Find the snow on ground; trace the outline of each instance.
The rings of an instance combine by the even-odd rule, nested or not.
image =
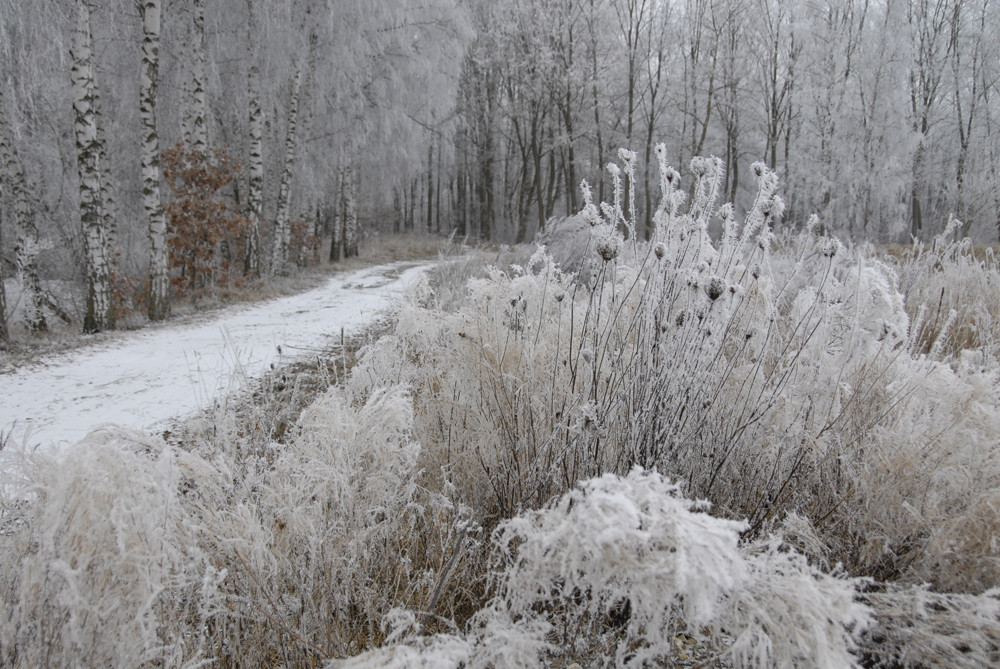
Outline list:
[[[192,413],[259,376],[276,363],[317,350],[340,338],[341,328],[349,335],[376,321],[430,266],[399,263],[368,268],[330,279],[324,286],[301,294],[255,304],[230,307],[202,322],[175,324],[128,333],[100,345],[47,357],[10,373],[0,374],[0,432],[15,444],[63,447],[76,443],[95,427],[109,423],[150,431],[167,425],[172,419]]]

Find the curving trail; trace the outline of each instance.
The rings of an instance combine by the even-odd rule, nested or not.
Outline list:
[[[342,327],[348,335],[376,322],[417,280],[432,265],[407,262],[371,267],[333,278],[320,287],[304,293],[251,305],[237,305],[213,314],[208,319],[124,333],[99,345],[43,358],[13,372],[0,374],[0,439],[7,438],[9,443],[58,448],[69,446],[100,425],[111,423],[148,431],[208,405],[218,397],[244,386],[248,380],[262,375],[270,366],[321,348],[339,339]]]

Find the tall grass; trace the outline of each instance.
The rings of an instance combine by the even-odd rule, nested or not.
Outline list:
[[[722,168],[717,160],[695,159],[690,187],[661,160],[661,200],[651,241],[637,238],[632,196],[635,156],[622,151],[611,203],[586,202],[568,242],[554,225],[547,237],[562,263],[544,248],[491,251],[474,260],[449,258],[398,314],[393,331],[364,347],[343,384],[315,384],[291,375],[239,411],[222,412],[166,442],[106,431],[58,457],[6,452],[0,553],[6,615],[0,628],[0,658],[14,666],[116,664],[259,666],[622,666],[699,657],[706,666],[917,666],[924,659],[965,667],[999,660],[1000,610],[996,607],[1000,422],[997,341],[990,317],[996,267],[946,243],[893,260],[816,233],[819,226],[778,238],[770,231],[784,209],[773,173],[756,164],[759,191],[742,221],[716,199]],[[951,285],[979,285],[976,301],[945,303]],[[721,239],[708,236],[711,221],[722,221]],[[935,310],[954,309],[957,316],[935,320]]]

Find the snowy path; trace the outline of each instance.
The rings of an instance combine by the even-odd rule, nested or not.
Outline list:
[[[75,443],[95,427],[109,422],[146,431],[193,412],[266,371],[272,363],[324,347],[333,338],[339,339],[342,326],[348,335],[370,324],[416,281],[430,264],[397,263],[372,267],[333,278],[319,288],[301,294],[256,304],[230,307],[204,321],[136,331],[91,348],[50,356],[13,372],[0,375],[0,430],[14,444],[27,443],[63,447]]]

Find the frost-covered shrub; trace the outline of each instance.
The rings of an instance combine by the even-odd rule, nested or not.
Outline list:
[[[199,506],[210,519],[211,534],[205,537],[215,559],[227,564],[230,575],[223,587],[234,613],[219,623],[216,633],[221,653],[252,665],[279,659],[287,665],[358,653],[381,640],[380,621],[392,608],[405,605],[430,612],[434,590],[454,549],[468,542],[467,512],[443,496],[420,489],[416,483],[420,447],[412,438],[412,402],[404,387],[373,393],[363,405],[352,405],[337,387],[320,396],[302,415],[286,445],[277,447],[269,467],[236,488],[236,499],[223,488],[212,494],[208,485],[198,487],[204,497]],[[444,596],[434,601],[436,608],[453,617],[454,597]]]
[[[857,666],[858,639],[871,622],[871,609],[858,601],[857,589],[864,584],[863,580],[846,578],[843,574],[826,574],[775,536],[747,548],[747,577],[740,587],[729,591],[715,623],[731,637],[728,651],[736,666],[757,668],[810,666],[825,667],[844,667]]]
[[[970,595],[930,592],[925,585],[905,588],[891,587],[886,591],[869,593],[865,598],[875,613],[875,624],[865,632],[861,645],[871,667],[950,667],[976,669],[1000,664],[1000,591],[993,589],[978,595]]]
[[[929,354],[936,359],[951,358],[964,350],[981,352],[982,356],[1000,359],[1000,268],[993,248],[974,248],[968,239],[954,241],[949,239],[958,221],[954,222],[929,245],[916,241],[908,248],[899,253],[900,290],[905,295],[907,308],[914,322],[912,337],[915,351]]]
[[[185,459],[145,436],[117,430],[98,431],[60,456],[31,453],[14,454],[2,462],[7,477],[3,487],[0,556],[4,615],[0,619],[0,656],[5,666],[178,666],[210,657],[212,645],[207,629],[225,608],[219,585],[227,576],[198,544],[199,520],[186,508],[178,484],[185,475]]]
[[[920,316],[912,323],[903,290],[914,281],[912,274],[816,232],[818,226],[775,240],[769,229],[783,209],[774,174],[755,165],[760,190],[745,219],[737,222],[732,205],[714,205],[721,167],[715,160],[697,160],[691,204],[677,172],[661,163],[661,198],[654,236],[647,244],[631,234],[629,197],[619,171],[612,203],[595,204],[584,191],[585,270],[569,275],[541,248],[524,263],[469,281],[465,306],[446,312],[424,307],[405,308],[394,333],[368,349],[351,382],[352,396],[362,401],[373,388],[400,382],[411,387],[415,403],[414,429],[421,443],[444,445],[424,450],[425,476],[454,487],[459,499],[495,521],[543,505],[581,480],[611,472],[626,475],[634,465],[656,468],[685,483],[686,494],[710,500],[718,515],[749,520],[749,537],[764,536],[795,512],[808,521],[826,559],[880,579],[911,578],[978,593],[1000,578],[990,541],[955,540],[968,527],[993,537],[987,501],[1000,484],[996,446],[1000,441],[996,365],[975,353],[954,354],[952,343],[923,341]],[[722,221],[723,237],[714,242],[706,231],[713,217]]]
[[[658,474],[637,469],[623,478],[609,474],[585,481],[543,509],[525,512],[501,524],[493,536],[497,596],[471,623],[468,633],[420,637],[405,633],[390,638],[388,647],[336,666],[400,667],[405,666],[560,666],[573,661],[584,667],[668,664],[679,659],[680,638],[695,643],[735,667],[856,666],[855,643],[870,621],[869,609],[855,600],[859,580],[824,574],[777,539],[745,551],[737,544],[745,524],[709,516],[706,506],[680,496],[679,487]],[[505,655],[492,651],[497,638],[504,638]],[[395,623],[405,614],[394,612]]]
[[[303,666],[369,649],[383,639],[382,620],[392,609],[405,606],[425,612],[423,627],[438,630],[438,621],[471,616],[487,575],[456,577],[457,587],[443,588],[446,578],[466,568],[453,565],[459,554],[477,551],[476,529],[469,512],[439,491],[427,491],[416,484],[420,447],[412,438],[412,402],[404,387],[373,393],[363,405],[350,405],[342,390],[332,390],[312,403],[283,443],[261,448],[253,431],[244,434],[221,418],[207,429],[204,442],[187,451],[152,438],[113,431],[98,432],[59,457],[11,452],[4,461],[0,554],[4,567],[0,590],[6,614],[0,623],[0,648],[5,666],[183,666],[212,659],[241,666]]]
[[[746,577],[746,564],[736,545],[745,524],[711,517],[702,506],[680,496],[678,487],[657,474],[635,469],[626,478],[608,474],[584,482],[541,511],[527,512],[499,525],[496,541],[502,560],[502,597],[511,614],[518,619],[544,612],[564,653],[578,657],[598,656],[607,651],[616,665],[672,656],[674,636],[684,622],[696,630],[715,619],[723,594],[741,586]]]

